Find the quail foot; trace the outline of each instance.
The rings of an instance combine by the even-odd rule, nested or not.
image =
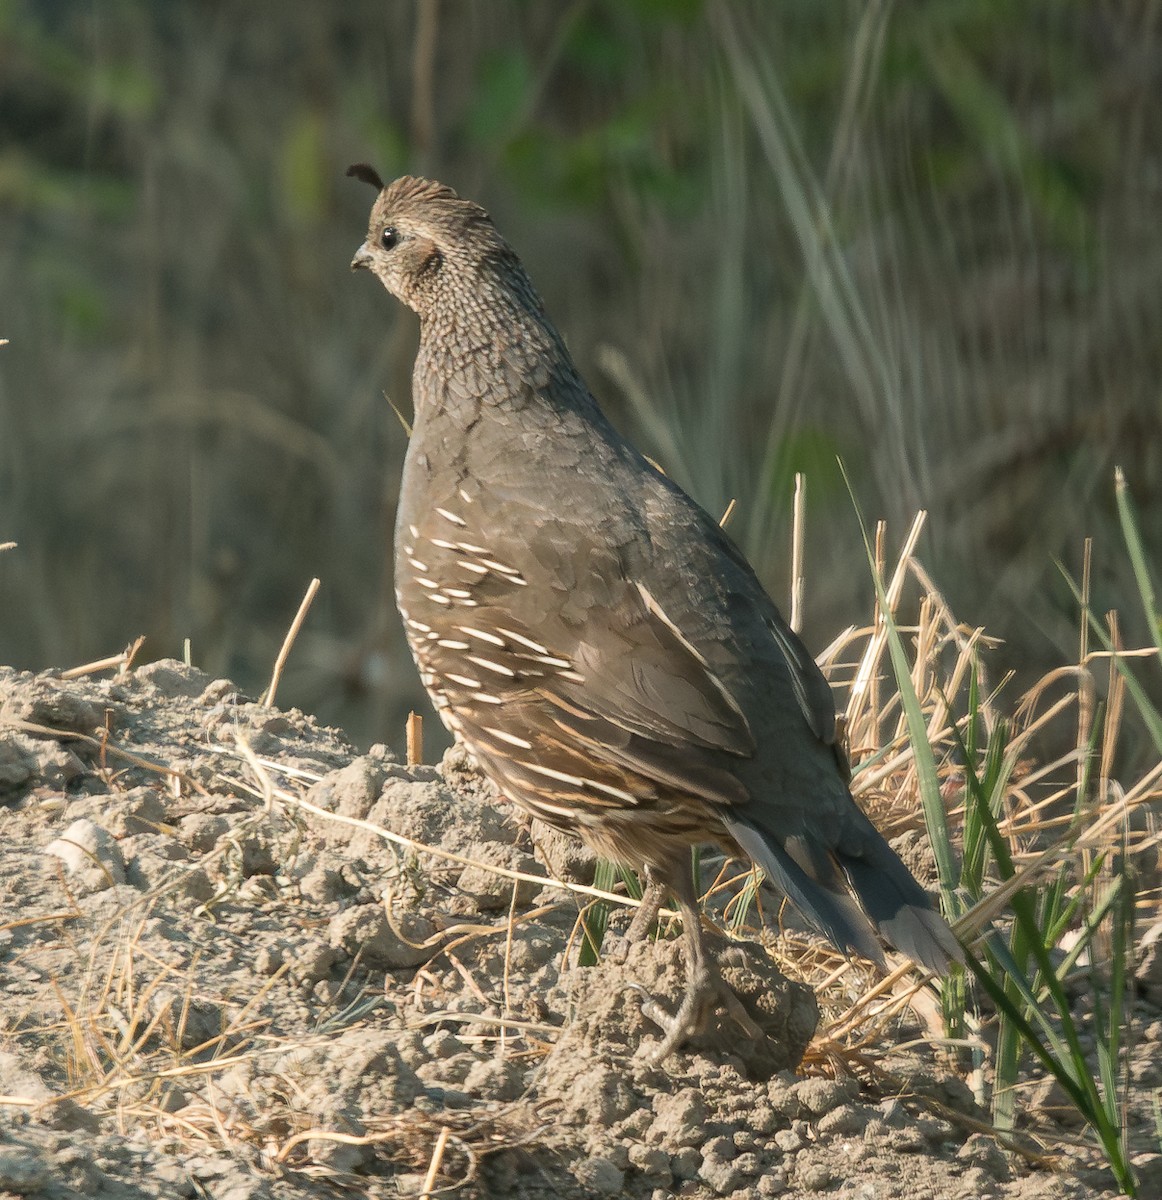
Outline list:
[[[645,872],[649,905],[630,927],[643,935],[665,894],[673,895],[683,919],[688,988],[657,1054],[664,1058],[697,1032],[715,1007],[746,1019],[706,948],[691,871],[690,846],[708,842],[751,860],[838,949],[884,963],[880,937],[937,973],[963,955],[924,891],[851,797],[829,686],[734,544],[713,519],[611,427],[584,383],[520,261],[483,209],[438,182],[404,176],[386,186],[369,166],[348,171],[378,189],[367,234],[351,265],[369,271],[420,318],[420,341],[413,374],[414,423],[404,465],[395,538],[395,581],[398,606],[419,673],[441,718],[500,792],[539,819],[582,838],[596,853]]]

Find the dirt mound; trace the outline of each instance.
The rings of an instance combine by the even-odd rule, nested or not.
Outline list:
[[[679,942],[640,943],[597,967],[576,967],[580,897],[549,883],[545,863],[583,878],[593,863],[572,845],[527,829],[451,751],[443,769],[402,767],[383,746],[360,757],[341,734],[298,712],[267,709],[194,669],[164,661],[105,682],[0,672],[0,1195],[68,1198],[416,1196],[458,1186],[458,1197],[737,1197],[824,1194],[855,1200],[890,1197],[1091,1197],[1099,1192],[1079,1178],[1024,1173],[988,1140],[900,1100],[863,1093],[853,1079],[791,1074],[816,1024],[816,1002],[804,986],[782,977],[762,948],[742,942],[722,949],[726,975],[770,1037],[764,1047],[746,1046],[727,1022],[659,1067],[648,1058],[660,1035],[645,1011],[675,1008],[683,983]]]

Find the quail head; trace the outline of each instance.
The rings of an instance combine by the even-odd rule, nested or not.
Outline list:
[[[404,176],[385,186],[373,169],[361,164],[348,171],[378,188],[367,235],[351,265],[369,270],[420,318],[420,341],[413,375],[414,423],[403,472],[395,541],[396,599],[421,677],[441,718],[500,792],[537,818],[580,837],[599,854],[644,871],[650,886],[629,935],[644,934],[667,893],[674,895],[683,917],[688,979],[684,999],[657,1054],[663,1058],[696,1032],[719,1004],[747,1023],[704,943],[691,872],[690,845],[708,841],[752,860],[839,949],[884,962],[878,935],[935,972],[961,957],[961,949],[926,894],[850,796],[829,686],[734,544],[711,517],[619,435],[600,412],[515,253],[483,209],[438,182]]]

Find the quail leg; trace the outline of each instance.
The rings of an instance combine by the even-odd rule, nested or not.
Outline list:
[[[662,1043],[650,1058],[654,1065],[661,1063],[691,1038],[701,1033],[717,1008],[721,1007],[751,1040],[758,1040],[764,1036],[737,996],[722,977],[717,963],[707,954],[700,913],[694,896],[692,881],[683,873],[679,876],[681,883],[672,887],[682,914],[687,976],[687,986],[680,1008],[671,1018],[652,997],[643,1002],[642,1013],[666,1033]]]
[[[604,957],[614,962],[624,962],[632,944],[645,938],[655,921],[668,892],[666,885],[647,877],[647,885],[635,914],[624,934],[608,937],[603,950]]]
[[[657,918],[667,893],[666,885],[651,878],[648,881],[639,906],[625,934],[626,941],[631,943],[644,939]]]

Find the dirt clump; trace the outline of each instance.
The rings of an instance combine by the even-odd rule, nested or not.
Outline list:
[[[714,939],[726,977],[768,1036],[756,1047],[726,1017],[661,1066],[649,1058],[662,1036],[649,1011],[674,1011],[683,987],[680,942],[673,936],[628,947],[596,966],[578,966],[578,912],[591,900],[551,884],[548,870],[591,882],[592,856],[517,818],[452,750],[441,767],[405,768],[382,745],[360,755],[344,736],[300,712],[267,708],[193,668],[167,661],[104,680],[0,671],[0,1196],[123,1200],[420,1196],[551,1198],[794,1197],[1081,1200],[1101,1194],[1100,1180],[1030,1171],[987,1139],[908,1100],[870,1093],[833,1062],[827,1074],[794,1074],[819,1018],[811,990],[779,972],[764,945]]]

